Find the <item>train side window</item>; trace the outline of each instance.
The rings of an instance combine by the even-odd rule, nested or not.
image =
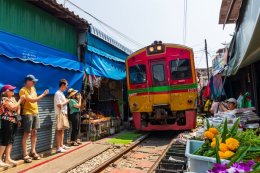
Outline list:
[[[145,83],[146,81],[146,66],[142,64],[140,65],[136,65],[129,68],[129,73],[130,83],[133,84],[138,84]]]
[[[191,78],[192,75],[191,72],[190,60],[188,59],[179,59],[179,58],[176,60],[172,60],[171,63],[171,78],[174,80],[184,79]]]

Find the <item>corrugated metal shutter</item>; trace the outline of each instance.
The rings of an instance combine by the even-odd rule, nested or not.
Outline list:
[[[45,98],[38,102],[39,108],[40,123],[41,127],[38,131],[37,134],[37,149],[36,147],[37,152],[40,152],[48,150],[54,146],[55,146],[55,134],[56,120],[54,112],[54,106],[53,95],[51,96],[45,97]],[[12,152],[12,158],[15,159],[20,158],[23,156],[22,145],[22,140],[23,130],[24,129],[20,128],[15,139],[15,141]],[[69,135],[69,131],[65,131],[65,140],[63,141],[67,141]],[[29,152],[30,146],[30,140],[29,138],[27,142],[28,146],[27,147]]]

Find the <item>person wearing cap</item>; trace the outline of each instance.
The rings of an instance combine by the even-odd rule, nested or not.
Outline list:
[[[67,80],[63,79],[62,78],[59,82],[59,90],[57,91],[56,92],[54,96],[54,107],[56,118],[56,122],[58,122],[58,119],[61,113],[67,117],[68,110],[67,109],[67,104],[69,103],[69,99],[66,99],[64,93],[67,89],[68,88],[68,84]],[[56,139],[57,153],[63,153],[71,147],[66,146],[63,144],[64,140],[64,129],[58,129],[58,127],[57,126],[56,133]]]
[[[28,74],[25,78],[25,85],[24,87],[20,89],[19,95],[25,95],[25,99],[21,105],[23,118],[24,133],[22,141],[23,149],[24,160],[27,164],[32,162],[32,158],[35,160],[39,160],[40,158],[36,151],[37,133],[37,129],[41,128],[40,127],[39,113],[38,108],[38,104],[37,102],[46,96],[49,92],[48,88],[40,95],[38,97],[35,87],[35,85],[38,80],[39,79],[36,79],[34,75]],[[29,155],[28,156],[27,147],[27,140],[29,136],[30,133],[31,135],[31,151]]]
[[[0,167],[8,167],[12,165],[15,166],[17,165],[17,162],[11,159],[10,155],[11,153],[12,145],[14,142],[15,135],[17,130],[17,127],[21,125],[20,109],[20,105],[21,103],[25,98],[25,96],[21,96],[18,102],[16,100],[13,96],[14,96],[14,91],[16,87],[15,87],[11,85],[4,85],[1,90],[1,109],[0,111],[2,131],[1,137],[0,152]],[[4,153],[5,155],[5,163],[2,161],[3,155]]]
[[[227,103],[227,107],[222,103],[220,103],[220,105],[221,109],[225,112],[234,112],[237,106],[237,102],[235,98],[230,98],[226,101]]]
[[[70,88],[68,91],[68,98],[70,99],[69,104],[69,120],[70,120],[72,125],[71,140],[71,145],[74,146],[79,146],[77,145],[81,144],[78,140],[77,141],[78,137],[80,126],[80,117],[81,99],[81,95],[77,92],[79,91],[72,89],[74,88]]]

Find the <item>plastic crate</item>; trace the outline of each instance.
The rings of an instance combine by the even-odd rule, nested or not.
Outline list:
[[[185,153],[183,152],[168,152],[167,151],[166,156],[174,156],[185,157]]]
[[[183,157],[173,156],[165,156],[162,160],[163,162],[172,163],[180,163],[185,164],[187,162],[187,158]]]
[[[188,139],[186,146],[185,156],[188,158],[188,163],[189,171],[199,173],[205,173],[210,169],[213,167],[214,163],[216,163],[216,159],[211,157],[207,157],[195,155],[193,153],[204,143],[203,141],[189,140]],[[229,162],[227,159],[226,162]]]
[[[174,148],[170,148],[168,151],[168,152],[179,153],[185,153],[185,149]]]
[[[160,173],[167,172],[178,173],[182,173],[184,168],[184,165],[180,164],[168,163],[160,163],[156,170],[158,170],[155,172]]]

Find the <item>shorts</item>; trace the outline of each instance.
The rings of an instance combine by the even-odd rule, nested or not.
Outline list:
[[[27,132],[31,132],[31,130],[35,129],[39,129],[40,127],[40,122],[39,115],[24,115],[23,118],[23,123],[24,131]]]
[[[13,144],[14,142],[15,135],[17,131],[17,124],[15,123],[13,123],[7,120],[1,120],[1,127],[2,131],[1,140],[1,145],[4,146],[8,146],[9,144]]]

